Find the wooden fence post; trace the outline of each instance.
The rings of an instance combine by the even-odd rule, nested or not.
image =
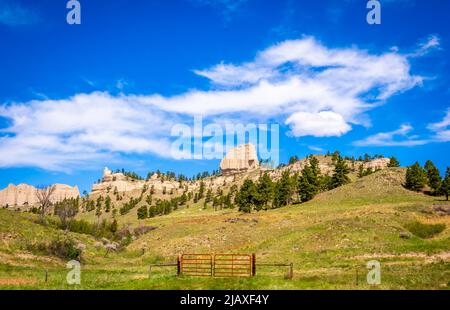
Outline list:
[[[256,274],[256,255],[254,252],[252,255],[252,262],[251,269],[252,267],[251,274],[253,276],[257,275]]]
[[[152,267],[153,266],[149,265],[149,278],[151,278],[151,275]]]
[[[289,279],[292,279],[293,277],[293,264],[291,261],[289,268]]]
[[[45,273],[45,283],[49,282],[48,281],[48,271],[46,268]]]
[[[177,276],[180,276],[181,274],[181,261],[182,259],[181,254],[179,254],[177,260]]]

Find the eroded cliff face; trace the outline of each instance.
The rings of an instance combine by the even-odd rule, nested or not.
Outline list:
[[[361,161],[354,161],[346,160],[346,165],[352,170],[350,171],[356,172],[362,163],[364,169],[372,169],[373,171],[377,170],[386,169],[390,161],[390,158],[378,158],[367,162]],[[279,169],[275,169],[271,170],[269,174],[275,179],[278,179],[281,175],[284,170],[289,170],[291,174],[296,172],[300,173],[309,162],[309,158],[305,158],[298,161],[293,164],[285,166]],[[319,163],[318,165],[320,170],[321,174],[326,175],[332,175],[334,171],[334,165],[331,156],[315,155],[314,157],[318,159]]]
[[[26,184],[18,184],[20,185],[9,184],[8,187],[0,191],[0,206],[16,207],[32,206],[37,204],[38,200],[36,194],[37,189],[33,186]],[[77,186],[72,187],[68,185],[60,184],[55,184],[55,190],[51,197],[51,202],[56,202],[61,201],[65,199],[76,198],[80,196],[79,191]]]
[[[289,170],[291,174],[302,171],[309,162],[307,158],[298,161],[293,164],[274,169],[267,168],[259,165],[255,147],[250,144],[244,144],[233,149],[225,156],[220,165],[222,172],[222,176],[214,176],[203,179],[206,189],[214,189],[223,188],[233,184],[240,185],[245,178],[257,181],[264,171],[268,171],[270,176],[276,181],[285,170]],[[178,196],[187,191],[198,191],[201,181],[187,181],[179,182],[175,180],[169,180],[160,178],[157,174],[152,175],[148,180],[137,180],[126,176],[122,173],[114,173],[105,167],[101,182],[93,185],[91,194],[104,196],[116,192],[122,194],[137,195],[139,196],[142,192],[151,190],[159,198],[163,199],[169,197],[164,195],[171,193],[174,196]],[[368,162],[347,160],[346,163],[353,172],[357,172],[358,168],[362,164],[365,170],[371,168],[375,170],[388,168],[389,158],[379,158]],[[331,175],[334,171],[334,165],[331,156],[326,156],[318,155],[314,157],[318,158],[321,173],[325,175]]]
[[[190,181],[186,180],[181,182],[174,180],[164,180],[155,173],[147,180],[137,180],[126,176],[122,173],[113,173],[107,168],[105,168],[101,182],[93,185],[91,195],[95,196],[100,195],[104,196],[111,193],[118,193],[122,194],[135,192],[150,191],[154,192],[155,197],[163,197],[167,198],[164,193],[168,194],[179,195],[186,191],[198,191],[200,187],[200,183],[204,182],[206,190],[210,188],[215,189],[231,184],[235,181],[235,177],[232,175],[208,177],[202,180]]]
[[[112,171],[105,167],[101,182],[93,185],[92,188],[92,194],[103,194],[111,192],[117,192],[121,193],[126,192],[130,192],[135,190],[152,189],[155,193],[169,192],[173,191],[176,192],[180,191],[181,193],[185,188],[187,185],[189,190],[195,189],[200,185],[195,182],[184,182],[180,184],[180,182],[172,180],[163,180],[155,174],[148,180],[139,180],[128,177],[121,173],[112,173]]]
[[[252,144],[243,144],[229,151],[227,155],[221,161],[220,165],[223,175],[230,175],[256,169],[259,167],[259,162],[255,146]]]

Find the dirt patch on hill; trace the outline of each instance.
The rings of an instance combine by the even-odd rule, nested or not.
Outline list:
[[[24,253],[26,252],[12,254],[0,252],[0,261],[3,263],[8,264],[12,266],[17,266],[30,267],[34,266],[36,262],[50,263],[57,265],[61,265],[61,263],[58,259],[50,257],[38,256],[28,253]]]
[[[36,284],[37,282],[36,280],[21,278],[0,278],[0,286],[20,286]]]
[[[412,252],[413,253],[393,254],[385,253],[360,255],[352,257],[351,259],[397,259],[422,259],[429,263],[437,261],[445,261],[450,262],[450,252],[443,252],[431,255],[428,255],[424,253]]]
[[[432,207],[432,211],[433,211],[439,215],[446,216],[446,215],[450,215],[450,205],[433,205]]]

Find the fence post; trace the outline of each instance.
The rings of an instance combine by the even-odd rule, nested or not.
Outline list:
[[[293,277],[293,264],[291,261],[289,268],[290,266],[289,273],[289,279],[292,279]]]
[[[252,262],[251,266],[252,270],[251,271],[251,275],[254,276],[256,275],[256,255],[254,252],[252,255]]]
[[[152,267],[153,266],[149,265],[149,278],[151,278],[151,275]]]
[[[180,276],[181,274],[181,254],[179,254],[177,260],[177,276]]]
[[[46,268],[45,273],[45,283],[49,282],[48,281],[48,271]]]

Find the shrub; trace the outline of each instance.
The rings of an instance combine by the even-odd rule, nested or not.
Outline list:
[[[137,206],[137,205],[140,201],[140,198],[130,198],[130,201],[126,203],[122,206],[119,211],[121,215],[125,215],[126,214],[132,209]]]
[[[55,239],[51,241],[48,247],[49,253],[58,257],[68,259],[76,259],[80,258],[82,251],[80,247],[71,239],[66,238],[68,239]]]
[[[148,217],[148,210],[147,206],[144,205],[139,208],[138,207],[137,214],[138,219],[144,219]]]
[[[46,242],[30,243],[26,244],[26,249],[32,252],[37,253],[35,252],[56,256],[65,259],[80,259],[82,252],[85,247],[85,245],[78,243],[73,240],[69,238],[56,238],[47,243]]]
[[[67,229],[72,232],[91,235],[97,237],[113,238],[115,233],[117,230],[117,221],[108,222],[104,219],[99,225],[90,223],[84,220],[72,220],[68,222]],[[64,229],[61,225],[59,228]]]
[[[424,239],[433,237],[434,236],[442,232],[445,228],[445,224],[425,224],[418,221],[414,221],[414,222],[409,223],[404,227],[407,229],[412,233],[417,236]]]

